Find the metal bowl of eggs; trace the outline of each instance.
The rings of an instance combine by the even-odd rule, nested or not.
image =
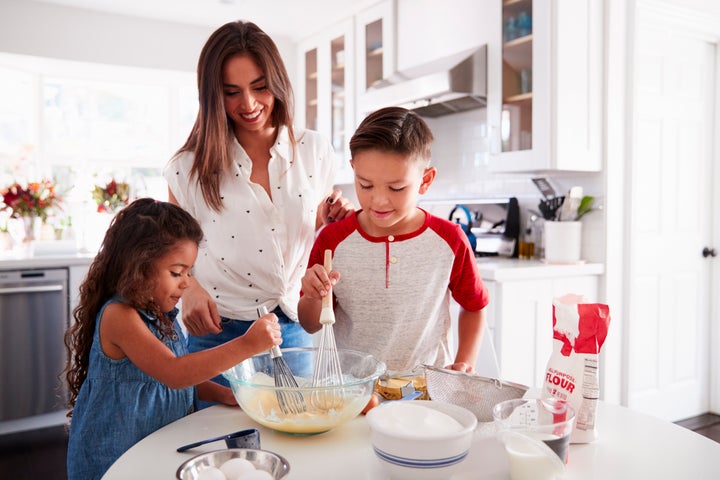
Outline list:
[[[276,386],[273,374],[276,362],[270,353],[255,355],[223,373],[229,382],[237,402],[245,413],[256,422],[273,430],[296,435],[311,435],[328,431],[354,419],[368,404],[378,379],[385,371],[385,364],[367,353],[346,349],[337,349],[342,373],[342,381],[340,385],[318,387],[313,385],[313,376],[318,348],[281,348],[282,357],[299,387]]]
[[[175,477],[179,480],[280,480],[285,478],[290,470],[289,462],[283,457],[270,451],[258,449],[223,449],[200,454],[186,461],[178,469]]]

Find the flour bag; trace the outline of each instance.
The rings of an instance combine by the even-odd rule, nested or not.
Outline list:
[[[610,319],[608,306],[603,304],[591,304],[583,303],[583,297],[576,295],[567,295],[553,300],[553,351],[547,365],[543,389],[543,397],[551,396],[568,401],[576,412],[576,418],[571,438],[571,443],[590,443],[598,437],[595,426],[597,402],[599,397],[598,355],[607,335]]]

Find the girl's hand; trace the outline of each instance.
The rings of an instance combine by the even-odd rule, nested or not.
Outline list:
[[[209,334],[216,334],[222,332],[220,317],[215,303],[207,292],[195,282],[195,283],[184,291],[182,298],[182,321],[190,334],[198,336]]]
[[[340,273],[334,270],[327,272],[322,264],[316,264],[307,270],[301,281],[301,288],[304,296],[314,299],[320,300],[330,292],[331,287],[339,281],[340,277]]]
[[[254,353],[252,354],[260,353],[268,350],[273,347],[282,343],[281,329],[277,317],[274,313],[269,313],[255,320],[242,338],[246,341],[246,348]]]
[[[320,221],[318,226],[341,220],[351,214],[355,209],[354,205],[342,196],[342,192],[338,189],[334,189],[321,203],[318,208],[319,220]]]

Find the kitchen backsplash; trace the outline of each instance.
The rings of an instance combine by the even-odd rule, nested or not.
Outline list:
[[[602,205],[603,179],[602,173],[559,172],[502,174],[491,172],[488,166],[488,149],[486,110],[480,109],[441,117],[425,119],[434,134],[432,163],[439,171],[433,184],[421,200],[461,200],[494,197],[517,197],[521,208],[521,226],[525,222],[528,209],[538,211],[537,206],[542,195],[532,181],[533,177],[542,176],[548,179],[559,194],[564,195],[574,185],[582,186],[585,194],[596,196],[596,205]],[[601,261],[604,257],[602,236],[604,217],[596,211],[584,218],[583,255],[587,261]],[[353,185],[341,185],[344,195],[357,204]]]

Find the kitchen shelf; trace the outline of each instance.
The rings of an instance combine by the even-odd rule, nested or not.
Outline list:
[[[528,92],[521,94],[513,95],[505,98],[504,101],[505,104],[517,104],[532,103],[532,96],[533,96],[532,92]]]

